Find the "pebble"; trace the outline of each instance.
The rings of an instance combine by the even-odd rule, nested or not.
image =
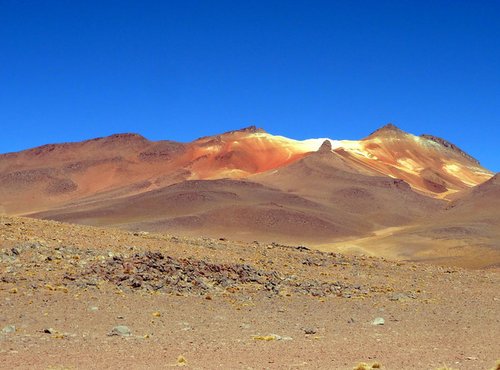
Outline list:
[[[89,308],[89,310],[94,312],[97,311],[98,311],[98,307],[97,306],[93,306]]]
[[[2,334],[8,334],[16,332],[16,327],[13,325],[9,325],[5,326],[2,330]]]
[[[379,317],[375,318],[372,322],[372,325],[383,325],[385,324],[385,320],[383,318]]]
[[[303,329],[305,333],[306,334],[310,335],[318,333],[316,332],[318,331],[314,328],[308,327]]]
[[[112,330],[108,335],[111,336],[131,336],[131,331],[128,327],[123,325],[118,325],[120,326],[115,326]]]

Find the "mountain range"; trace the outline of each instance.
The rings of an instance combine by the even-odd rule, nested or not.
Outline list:
[[[188,236],[226,238],[247,241],[305,244],[322,250],[369,254],[399,259],[422,261],[479,268],[500,266],[500,178],[451,142],[428,134],[416,136],[389,124],[360,140],[311,139],[299,141],[271,134],[253,126],[184,143],[172,141],[151,141],[137,134],[118,134],[75,143],[51,144],[18,152],[0,155],[0,213],[99,226],[110,226],[135,231],[161,232]]]

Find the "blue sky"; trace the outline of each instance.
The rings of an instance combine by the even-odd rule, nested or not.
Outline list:
[[[92,1],[39,1],[1,0],[0,5],[0,152],[15,151],[52,142],[76,141],[119,132],[136,132],[152,139],[188,140],[254,124],[270,132],[295,138],[328,137],[335,139],[359,139],[390,121],[412,134],[429,133],[446,138],[474,156],[490,169],[500,171],[498,144],[500,134],[500,2],[495,0],[385,1],[292,1],[190,1]]]

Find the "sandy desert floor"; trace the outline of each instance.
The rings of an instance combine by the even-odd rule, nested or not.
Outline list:
[[[191,239],[162,234],[136,233],[21,218],[0,217],[0,367],[7,369],[39,368],[44,369],[145,369],[184,366],[195,369],[311,369],[351,369],[361,362],[378,365],[383,369],[434,369],[446,366],[455,369],[491,369],[500,358],[498,335],[500,331],[500,276],[497,270],[468,270],[359,256],[353,257],[276,244],[245,243],[205,238]]]

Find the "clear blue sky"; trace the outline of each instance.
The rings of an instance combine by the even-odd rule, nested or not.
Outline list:
[[[355,139],[363,137],[389,121],[412,133],[431,133],[450,140],[477,158],[488,168],[500,172],[500,0],[383,1],[315,1],[311,0],[253,1],[163,1],[49,0],[45,1],[1,0],[0,5],[0,152],[15,151],[47,143],[79,140],[121,132],[138,132],[151,139],[170,139],[184,141],[254,124],[270,132],[295,138],[326,137],[337,139]]]

